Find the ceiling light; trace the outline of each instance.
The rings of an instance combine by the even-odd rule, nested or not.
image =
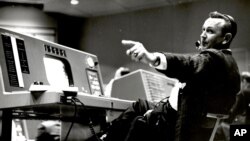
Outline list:
[[[71,4],[74,5],[75,5],[79,4],[79,0],[71,0]]]

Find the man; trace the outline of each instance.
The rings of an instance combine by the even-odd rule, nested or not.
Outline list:
[[[60,129],[61,125],[59,121],[43,121],[43,123],[42,121],[40,125],[39,123],[37,136],[36,138],[36,141],[60,141]]]
[[[129,73],[130,73],[130,72],[129,68],[124,67],[120,67],[120,68],[116,70],[114,77],[115,78],[112,78],[106,86],[105,89],[105,95],[106,97],[110,97],[111,96],[111,92],[113,85],[114,80],[118,79],[123,76]]]
[[[229,122],[233,122],[234,119],[236,123],[234,124],[250,124],[250,73],[248,72],[242,72],[241,77],[241,90],[239,94],[237,96],[236,101],[230,112],[230,115]],[[241,115],[239,117],[235,119],[235,118],[237,115]]]
[[[240,89],[240,77],[236,63],[229,48],[230,44],[237,32],[237,26],[234,20],[231,16],[215,12],[211,12],[208,19],[204,23],[202,27],[202,32],[200,36],[200,42],[198,48],[200,52],[195,55],[185,55],[169,53],[148,52],[142,43],[123,39],[122,44],[128,47],[126,54],[131,57],[132,60],[142,62],[156,68],[160,72],[169,77],[175,78],[185,84],[178,97],[178,109],[177,114],[171,107],[171,101],[167,101],[166,104],[156,111],[161,111],[168,116],[159,116],[164,118],[162,124],[164,124],[163,129],[158,131],[168,131],[162,133],[167,135],[160,140],[194,141],[208,140],[211,133],[206,131],[208,130],[202,126],[206,124],[206,117],[207,113],[212,113],[227,114],[235,100],[235,95]],[[118,119],[129,119],[133,116],[135,116],[138,111],[138,107],[133,105],[132,107],[137,107],[133,109],[135,113],[124,114]],[[144,116],[151,118],[152,113],[154,116],[156,112],[148,112]],[[145,131],[145,134],[141,133],[139,134],[150,137]],[[132,136],[136,134],[132,134],[129,129],[129,136]],[[141,115],[141,108],[139,108],[140,113],[136,115]],[[137,137],[136,139],[129,139],[132,140],[136,140],[141,139]],[[158,122],[156,122],[155,126],[159,126]],[[149,105],[146,109],[153,107]],[[167,127],[171,125],[171,129]],[[154,126],[147,129],[154,128]],[[136,125],[132,124],[130,125],[134,126]]]
[[[229,128],[230,130],[230,124],[250,124],[250,73],[248,72],[242,72],[241,75],[241,89],[239,93],[237,94],[236,99],[236,100],[230,111],[229,118],[222,122],[220,128],[218,128],[222,130],[218,130],[218,135],[221,135],[219,136],[225,139],[223,140],[229,141],[230,139]]]

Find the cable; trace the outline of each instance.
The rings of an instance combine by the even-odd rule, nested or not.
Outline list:
[[[97,135],[94,129],[93,123],[90,115],[87,113],[87,114],[89,121],[89,127],[91,132],[93,136],[96,136],[94,137],[98,140],[96,141],[101,141],[101,140]],[[73,99],[77,102],[79,102],[83,108],[83,109],[87,111],[85,104],[83,103],[78,99],[74,97]]]
[[[77,110],[77,106],[76,102],[72,97],[71,102],[73,103],[75,107],[74,110],[75,108],[74,113],[74,118],[73,116],[74,119],[71,124],[69,129],[65,137],[64,141],[67,141],[68,139],[68,137],[75,122],[76,118]]]
[[[77,102],[80,103],[83,108],[83,110],[87,111],[85,104],[83,103],[78,99],[74,97],[73,98],[72,96],[71,101],[74,105],[75,106],[74,115],[74,119],[71,124],[66,136],[65,137],[64,141],[67,141],[68,139],[68,137],[71,131],[76,119],[77,109]],[[87,113],[88,118],[89,122],[89,127],[92,134],[97,140],[98,141],[102,141],[97,135],[94,129],[93,123],[90,115]]]

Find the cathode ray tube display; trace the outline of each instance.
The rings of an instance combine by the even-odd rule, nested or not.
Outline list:
[[[45,57],[44,60],[45,67],[47,79],[50,85],[57,89],[62,89],[66,87],[69,87],[69,80],[68,75],[66,71],[65,64],[61,60],[54,58],[49,57]]]

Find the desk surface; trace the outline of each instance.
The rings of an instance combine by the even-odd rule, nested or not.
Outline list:
[[[56,92],[42,92],[38,93],[22,92],[12,92],[14,93],[4,94],[0,94],[0,109],[3,110],[7,109],[11,109],[13,113],[16,113],[12,116],[22,117],[27,118],[24,116],[29,116],[29,118],[32,118],[32,116],[37,117],[37,115],[41,118],[54,118],[63,117],[61,116],[67,117],[68,115],[72,116],[73,113],[67,111],[74,111],[74,104],[65,104],[61,102],[61,97],[64,93]],[[125,100],[114,98],[110,98],[98,96],[95,96],[87,94],[82,93],[78,93],[76,97],[77,98],[88,108],[94,109],[98,111],[98,110],[109,109],[107,110],[121,111],[125,110],[133,101]],[[82,106],[77,106],[80,107]]]

